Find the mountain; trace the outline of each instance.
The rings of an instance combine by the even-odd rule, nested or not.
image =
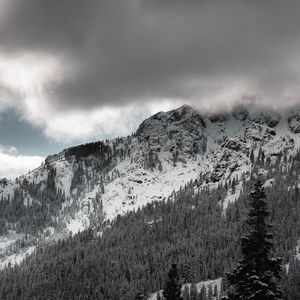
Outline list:
[[[20,266],[5,268],[0,277],[0,297],[7,299],[16,299],[17,295],[24,295],[22,299],[53,299],[74,299],[74,295],[96,299],[132,299],[137,289],[150,294],[162,289],[162,281],[172,261],[177,260],[187,283],[209,282],[221,277],[237,263],[239,256],[236,244],[244,229],[241,225],[246,209],[246,199],[256,177],[260,175],[264,178],[271,210],[271,219],[275,228],[275,253],[283,257],[287,268],[295,269],[294,254],[299,255],[300,219],[299,185],[300,167],[300,111],[281,114],[256,108],[237,107],[227,114],[204,114],[186,105],[168,112],[160,112],[143,121],[135,133],[128,137],[96,142],[65,149],[60,153],[48,157],[40,167],[13,181],[1,179],[0,226],[0,241],[2,266],[19,262]],[[24,260],[25,256],[35,253]]]
[[[215,186],[231,178],[236,181],[236,192],[227,194],[222,202],[224,213],[228,204],[236,199],[240,193],[242,173],[248,175],[253,167],[253,159],[263,153],[265,159],[275,162],[278,157],[285,154],[295,155],[300,143],[300,110],[284,115],[271,111],[251,110],[241,106],[228,113],[209,115],[201,113],[189,106],[185,105],[177,109],[167,112],[160,112],[143,121],[135,133],[127,137],[81,145],[66,149],[59,153],[48,157],[40,167],[25,175],[12,180],[1,179],[0,184],[1,209],[0,216],[0,243],[2,266],[10,262],[21,261],[26,255],[31,253],[36,245],[52,243],[86,228],[98,226],[130,211],[136,210],[150,202],[163,200],[190,182],[197,180],[198,189],[202,189],[206,186]]]

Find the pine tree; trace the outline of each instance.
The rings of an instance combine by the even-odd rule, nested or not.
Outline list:
[[[197,294],[198,296],[197,287],[195,283],[193,283],[191,284],[190,295],[190,299],[193,300],[197,300]]]
[[[160,290],[157,294],[157,298],[155,299],[159,300],[162,300],[161,294]]]
[[[218,288],[216,284],[214,287],[213,297],[214,296],[216,298],[218,298]]]
[[[229,285],[235,289],[230,295],[230,299],[251,300],[277,300],[282,299],[282,294],[276,283],[276,279],[280,279],[281,266],[282,260],[279,258],[271,258],[270,256],[273,245],[271,240],[273,236],[270,230],[272,226],[267,224],[266,220],[269,215],[266,202],[266,196],[261,182],[259,179],[255,185],[255,190],[250,193],[250,199],[249,204],[250,208],[246,224],[249,230],[247,235],[241,239],[241,250],[242,258],[237,268],[230,274],[228,274],[228,279]]]
[[[193,300],[197,300],[197,287],[195,283],[192,283],[190,289],[190,299]]]
[[[212,285],[209,285],[208,293],[207,300],[213,300],[213,294]]]
[[[203,285],[200,292],[200,300],[206,300],[207,296],[206,298],[206,289],[205,285]]]
[[[170,270],[169,269],[168,277],[166,282],[166,286],[163,292],[163,297],[164,295],[165,300],[182,300],[181,293],[181,285],[179,281],[179,277],[177,268],[176,264],[172,264],[172,266]]]
[[[236,190],[236,181],[234,177],[231,184],[231,193],[234,194],[235,194]]]
[[[250,160],[252,164],[253,164],[255,160],[254,151],[255,150],[251,149],[250,156]]]
[[[190,291],[188,286],[186,285],[185,285],[182,292],[182,296],[183,300],[190,300]]]

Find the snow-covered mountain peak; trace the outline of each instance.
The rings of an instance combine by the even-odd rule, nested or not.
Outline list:
[[[177,109],[167,112],[160,112],[143,121],[137,130],[136,134],[139,144],[143,146],[143,151],[153,151],[157,153],[162,152],[171,153],[173,157],[180,156],[186,158],[186,156],[191,157],[197,154],[203,154],[206,150],[206,137],[205,132],[206,126],[206,122],[202,116],[190,106],[185,105]]]
[[[158,139],[163,136],[169,139],[177,138],[176,137],[178,133],[189,135],[192,134],[198,135],[202,135],[206,125],[204,118],[195,110],[191,107],[186,105],[177,109],[166,112],[160,112],[150,117],[142,122],[136,131],[136,135],[142,140],[153,141]]]

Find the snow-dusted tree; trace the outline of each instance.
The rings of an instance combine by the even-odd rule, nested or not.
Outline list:
[[[181,293],[181,286],[180,282],[177,268],[176,264],[172,264],[172,266],[168,273],[168,277],[166,282],[166,286],[163,292],[163,297],[164,295],[165,300],[182,300]]]
[[[192,283],[190,289],[190,300],[197,300],[197,295],[198,295],[197,291],[197,287],[195,283]]]
[[[257,180],[254,191],[250,193],[249,208],[248,217],[246,223],[248,227],[248,233],[241,241],[241,251],[242,257],[237,268],[230,274],[228,274],[228,284],[234,288],[230,295],[230,299],[249,300],[277,300],[282,299],[282,293],[276,282],[280,277],[282,258],[271,258],[271,252],[273,245],[272,240],[273,236],[270,231],[272,226],[268,224],[266,219],[269,215],[266,202],[266,195],[261,180]]]
[[[182,296],[183,300],[190,300],[190,290],[188,286],[186,285],[185,285],[182,292]]]
[[[157,293],[157,300],[162,300],[162,297],[160,291]]]
[[[218,288],[216,284],[214,287],[213,297],[214,296],[216,298],[218,298]]]
[[[206,288],[204,284],[201,289],[199,299],[202,300],[206,300]]]
[[[213,298],[213,293],[212,286],[210,283],[208,290],[207,300],[213,300],[214,296]]]

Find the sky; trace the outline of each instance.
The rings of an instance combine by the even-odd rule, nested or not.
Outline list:
[[[257,103],[280,110],[299,103],[300,87],[300,1],[284,0],[225,0],[88,0],[0,0],[0,177],[14,177],[38,166],[48,154],[56,153],[71,145],[131,134],[143,119],[158,111],[172,109],[184,104],[190,104],[203,111],[213,112],[230,108],[237,103],[251,100]]]

